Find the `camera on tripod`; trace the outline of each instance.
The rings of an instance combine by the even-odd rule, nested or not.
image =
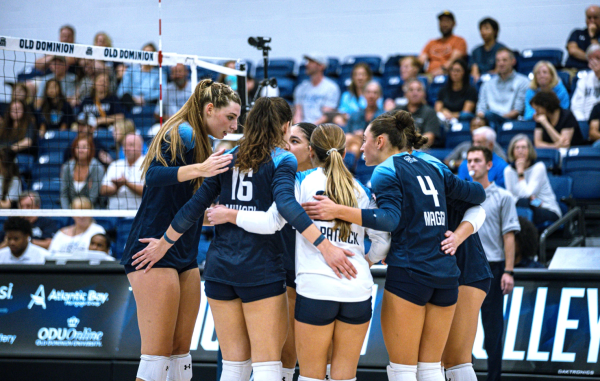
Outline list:
[[[277,80],[274,78],[268,78],[268,66],[270,46],[268,45],[271,41],[271,37],[263,37],[260,36],[256,37],[248,37],[248,43],[252,46],[263,52],[263,61],[264,79],[260,82],[257,90],[252,101],[251,107],[258,98],[263,90],[268,87],[277,88]]]
[[[262,37],[258,36],[260,37],[249,37],[248,39],[248,43],[252,46],[253,46],[260,50],[269,50],[271,49],[267,44],[271,42],[271,38],[267,37]]]

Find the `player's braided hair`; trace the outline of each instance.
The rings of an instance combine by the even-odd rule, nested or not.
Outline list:
[[[411,113],[403,110],[385,113],[375,119],[371,124],[371,134],[375,137],[385,134],[387,135],[391,145],[401,150],[410,149],[419,149],[428,142],[428,138],[421,135],[415,126]]]
[[[287,123],[291,122],[292,116],[292,112],[290,106],[283,98],[277,97],[270,98],[266,97],[261,97],[256,102],[251,110],[248,114],[244,128],[244,136],[240,141],[238,153],[235,166],[242,172],[247,172],[258,169],[259,165],[271,159],[272,152],[276,147],[285,148],[286,144],[282,127]]]
[[[343,157],[346,147],[346,139],[345,134],[341,128],[334,124],[321,124],[312,133],[310,141],[310,146],[315,153],[319,162],[324,164],[323,169],[326,176],[326,195],[337,204],[353,207],[357,207],[358,205],[353,177],[344,164]],[[340,237],[342,241],[346,241],[350,235],[351,229],[351,223],[335,219],[334,229],[340,229]]]
[[[202,163],[213,153],[208,135],[208,130],[202,117],[204,107],[211,102],[217,109],[226,107],[232,102],[242,105],[238,95],[228,85],[215,82],[206,78],[198,83],[192,95],[179,111],[172,116],[162,127],[152,141],[142,166],[143,177],[154,159],[166,167],[168,164],[162,154],[161,147],[164,142],[169,146],[170,160],[173,165],[178,157],[185,163],[184,155],[185,149],[184,144],[180,136],[178,126],[184,122],[189,123],[193,130],[194,148],[194,163]],[[195,191],[202,185],[203,178],[193,179]]]

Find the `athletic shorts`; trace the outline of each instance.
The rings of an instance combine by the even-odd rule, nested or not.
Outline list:
[[[240,298],[244,304],[280,295],[286,292],[286,285],[285,280],[282,280],[267,284],[262,285],[243,287],[245,286],[235,286],[213,281],[205,280],[205,293],[208,298],[225,301],[234,300]]]
[[[372,316],[372,297],[365,301],[357,302],[341,302],[313,299],[297,294],[295,308],[295,319],[300,322],[312,325],[322,326],[330,324],[336,320],[349,324],[357,325],[369,322]]]
[[[287,269],[285,270],[286,274],[286,283],[287,287],[290,287],[296,289],[295,276],[296,278],[295,270],[289,270]]]
[[[488,294],[490,289],[491,283],[492,278],[487,278],[482,280],[476,281],[468,284],[462,285],[476,288],[481,290]]]
[[[424,306],[428,303],[438,306],[443,307],[451,306],[457,303],[458,296],[458,287],[446,289],[430,287],[422,284],[411,278],[409,273],[403,268],[392,266],[388,266],[385,287],[386,290],[403,299],[420,306]]]
[[[167,263],[161,263],[160,261],[151,268],[173,268],[177,270],[178,274],[180,274],[191,269],[198,268],[198,263],[194,258],[194,261],[184,266],[180,266],[178,267],[174,265]],[[136,267],[129,264],[125,264],[124,267],[126,274],[136,271]],[[144,270],[145,267],[139,270]]]

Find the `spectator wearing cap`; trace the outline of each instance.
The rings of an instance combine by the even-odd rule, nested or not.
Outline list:
[[[118,87],[116,95],[122,100],[124,106],[129,109],[136,105],[142,106],[148,104],[152,105],[156,104],[159,99],[159,70],[157,66],[145,65],[140,65],[136,64],[126,68],[123,74],[122,80]],[[153,43],[149,43],[143,46],[142,50],[149,52],[156,52],[157,50]],[[162,83],[167,83],[165,76]]]
[[[49,254],[46,250],[29,242],[32,232],[31,224],[23,218],[19,217],[9,217],[4,224],[5,239],[8,247],[0,249],[0,264],[44,264],[46,258]]]
[[[502,124],[508,120],[515,120],[524,112],[525,106],[525,98],[527,90],[529,86],[529,81],[527,77],[515,71],[514,67],[516,60],[513,52],[507,48],[500,48],[496,54],[496,67],[498,75],[483,84],[480,90],[476,109],[478,116],[486,118],[492,127],[497,130]]]
[[[504,170],[507,165],[506,159],[506,155],[502,149],[496,144],[496,140],[497,134],[493,129],[487,126],[484,126],[477,129],[472,132],[473,140],[472,146],[480,147],[484,147],[488,149],[492,152],[492,167],[487,170],[489,181],[494,183],[501,188],[505,188]],[[458,177],[464,180],[471,181],[473,180],[471,173],[469,171],[465,152],[464,159],[458,169]]]
[[[71,104],[75,104],[76,96],[76,81],[77,79],[75,74],[68,72],[69,65],[64,56],[53,56],[48,65],[51,73],[43,77],[34,79],[37,89],[36,107],[38,110],[41,106],[43,101],[46,82],[51,79],[55,79],[60,83],[62,92],[69,102]]]
[[[592,109],[600,100],[600,45],[596,44],[593,44],[588,47],[586,53],[588,60],[588,65],[591,70],[587,71],[584,77],[579,80],[571,100],[571,110],[578,121],[586,121],[589,119]]]
[[[175,66],[171,67],[170,74],[171,82],[164,87],[165,91],[163,94],[163,123],[167,121],[170,117],[180,110],[183,105],[187,102],[192,93],[191,83],[188,79],[189,73],[188,67],[182,64],[178,64]],[[160,111],[159,104],[157,104],[154,114],[157,120],[159,119]]]
[[[328,60],[326,56],[316,53],[303,56],[307,60],[306,69],[306,73],[310,78],[298,85],[294,91],[294,123],[307,122],[317,124],[317,125],[327,121],[326,113],[335,112],[337,108],[340,97],[340,90],[338,86],[335,82],[324,76],[324,72],[328,64]]]
[[[585,17],[586,29],[577,29],[572,32],[567,42],[567,50],[569,55],[565,64],[565,68],[571,68],[577,70],[585,70],[588,66],[588,58],[586,52],[589,47],[593,44],[598,44],[598,39],[600,36],[600,7],[596,5],[592,5],[585,10]]]
[[[92,206],[99,207],[100,203],[99,189],[105,172],[101,163],[94,158],[95,150],[92,137],[88,135],[79,135],[74,141],[71,147],[72,154],[72,158],[61,167],[60,197],[61,207],[64,209],[68,209],[74,201],[82,197],[88,198],[91,202]]]
[[[473,50],[470,61],[471,71],[471,75],[476,83],[479,80],[482,74],[491,73],[496,73],[496,54],[499,48],[505,48],[505,45],[497,41],[499,30],[499,24],[495,19],[487,17],[480,21],[479,26],[480,34],[484,43]]]
[[[75,129],[79,136],[89,136],[93,141],[96,153],[95,154],[96,159],[106,166],[107,166],[115,159],[108,153],[108,149],[103,145],[102,140],[96,137],[96,118],[92,113],[80,112],[77,117],[77,123],[74,129]],[[72,158],[72,153],[71,146],[64,151],[63,157],[65,161],[67,161]]]
[[[141,166],[143,162],[142,147],[143,141],[141,136],[133,134],[127,134],[124,140],[124,147],[125,159],[120,159],[111,163],[102,181],[100,192],[102,196],[108,197],[108,209],[115,210],[137,210],[141,203],[144,184],[142,177],[142,171]]]
[[[422,135],[428,138],[427,147],[438,147],[442,145],[441,136],[441,129],[440,122],[433,108],[426,104],[425,89],[423,83],[417,79],[412,79],[404,84],[404,91],[408,102],[406,105],[397,107],[395,110],[402,110],[410,112],[414,120],[415,125]]]
[[[60,27],[59,32],[59,41],[63,43],[68,43],[72,44],[75,43],[75,39],[76,33],[74,27],[67,24]],[[45,73],[51,61],[55,56],[51,55],[44,55],[35,61],[35,69],[42,73]],[[72,57],[66,57],[66,60],[69,66],[76,64],[78,58]]]
[[[427,73],[433,76],[442,75],[448,72],[450,63],[457,59],[467,56],[467,45],[464,38],[454,35],[453,30],[456,24],[454,14],[447,9],[438,15],[439,27],[442,37],[428,42],[419,56],[419,61],[424,65],[429,62]]]
[[[90,113],[94,115],[96,119],[96,127],[105,128],[113,124],[119,119],[123,119],[124,113],[120,100],[110,92],[110,79],[107,72],[99,72],[94,78],[94,84],[90,96],[85,98],[82,102],[81,107],[81,112]]]

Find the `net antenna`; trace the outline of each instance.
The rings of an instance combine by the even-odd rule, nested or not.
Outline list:
[[[159,121],[161,129],[163,125],[163,94],[162,90],[163,84],[163,80],[162,57],[162,4],[161,0],[158,0],[158,6],[159,28],[158,55],[159,73]]]

